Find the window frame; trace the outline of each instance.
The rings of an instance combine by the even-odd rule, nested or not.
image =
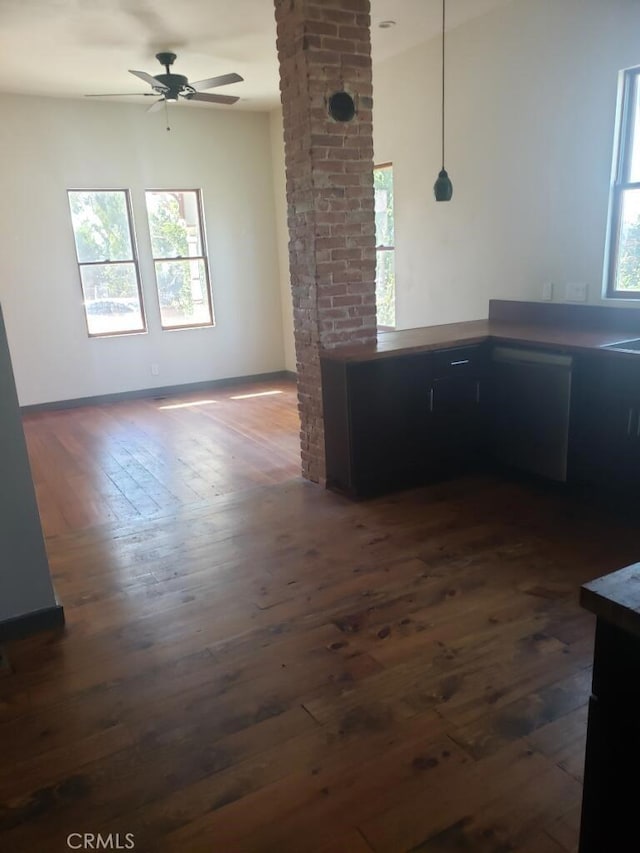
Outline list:
[[[611,299],[640,300],[640,291],[621,290],[616,287],[617,270],[619,257],[622,201],[626,190],[640,190],[640,181],[629,182],[630,175],[634,130],[638,121],[638,132],[640,132],[640,117],[637,113],[638,97],[640,90],[640,65],[623,71],[616,127],[615,149],[612,183],[610,194],[610,205],[608,230],[605,297]]]
[[[145,206],[154,274],[156,298],[157,298],[160,317],[160,324],[162,331],[178,331],[191,329],[215,327],[216,323],[214,311],[205,224],[202,194],[202,190],[198,188],[173,188],[148,188],[144,190],[145,196]],[[195,193],[197,205],[201,255],[197,255],[166,257],[155,257],[153,249],[153,242],[146,195],[154,193],[174,194],[185,193]],[[207,299],[211,321],[204,323],[202,322],[167,326],[163,324],[162,309],[160,302],[160,293],[158,285],[157,264],[179,260],[190,261],[202,261],[204,269]]]
[[[147,320],[140,274],[138,254],[130,190],[122,187],[103,188],[67,188],[67,197],[75,251],[84,316],[88,338],[97,338],[144,334],[148,333]],[[71,212],[71,193],[120,193],[124,195],[127,215],[132,257],[131,259],[112,261],[108,259],[97,261],[83,262],[79,260],[76,235]],[[91,332],[86,307],[86,300],[82,276],[82,267],[97,266],[103,266],[108,265],[132,265],[135,272],[136,282],[142,325],[141,329],[101,332]]]
[[[395,190],[394,186],[394,245],[390,246],[382,244],[375,246],[376,252],[376,270],[377,268],[377,264],[378,252],[394,252],[394,274],[395,272]],[[391,169],[393,178],[393,163],[391,161],[373,165],[373,172],[384,169]],[[377,328],[382,331],[395,331],[397,328],[397,323],[392,326],[389,325],[377,324]],[[395,284],[394,286],[394,316],[395,314],[395,303],[396,295]],[[395,280],[395,273],[394,275],[394,282]]]

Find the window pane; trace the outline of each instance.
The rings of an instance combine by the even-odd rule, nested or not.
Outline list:
[[[152,191],[146,193],[146,200],[152,247],[153,258],[167,258],[199,256],[203,254],[201,242],[198,193],[194,191],[172,191],[158,192]]]
[[[163,328],[172,328],[193,325],[211,325],[213,320],[208,297],[208,288],[204,260],[157,261],[155,265],[162,324]]]
[[[640,93],[639,76],[635,75],[634,96],[630,99],[633,105],[634,127],[632,131],[629,173],[629,183],[640,182]]]
[[[623,191],[621,199],[621,212],[616,274],[616,289],[623,291],[640,291],[640,189]]]
[[[376,240],[376,246],[394,246],[393,184],[392,166],[374,169],[375,208]]]
[[[85,309],[89,333],[93,335],[144,331],[145,328],[142,315],[135,267],[133,263],[94,265],[80,267]]]
[[[80,263],[100,261],[120,261],[133,259],[126,195],[123,191],[69,191],[69,199],[78,260]]]
[[[395,253],[391,250],[378,250],[376,254],[376,288],[377,322],[378,326],[395,326]]]

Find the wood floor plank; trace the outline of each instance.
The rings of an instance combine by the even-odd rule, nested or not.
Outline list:
[[[588,706],[583,704],[574,711],[551,722],[527,735],[527,740],[534,747],[553,760],[566,772],[581,782],[583,777],[587,716]]]
[[[312,851],[328,842],[337,831],[378,811],[381,799],[390,803],[444,780],[453,773],[453,769],[467,764],[469,759],[447,739],[431,740],[432,728],[426,725],[423,731],[413,726],[398,745],[387,735],[383,760],[363,751],[362,737],[357,740],[355,749],[343,746],[346,758],[352,761],[336,760],[336,756],[321,758],[316,766],[306,767],[248,796],[245,805],[240,801],[192,822],[185,828],[169,834],[165,842],[168,851],[197,847],[206,839],[217,839],[218,843],[230,846],[238,842],[246,850],[270,849],[288,851],[299,849],[300,839],[304,836],[306,848]],[[245,815],[242,829],[238,828],[241,813]]]
[[[580,823],[581,809],[581,805],[576,805],[573,809],[556,819],[546,830],[547,835],[559,844],[560,847],[570,853],[577,853]]]
[[[591,669],[587,668],[574,675],[539,690],[530,692],[526,696],[481,717],[466,726],[458,727],[452,735],[453,739],[477,759],[495,752],[511,740],[526,737],[534,746],[541,741],[533,734],[539,730],[549,729],[557,722],[560,726],[565,715],[577,709],[585,710],[591,690]],[[567,759],[563,754],[556,763]],[[580,746],[581,755],[584,750],[583,742]]]
[[[575,806],[581,795],[580,785],[520,741],[506,747],[498,753],[458,772],[446,787],[434,787],[420,796],[412,798],[364,823],[360,829],[373,848],[381,853],[394,853],[398,850],[409,850],[430,853],[467,848],[488,853],[501,845],[506,849],[517,844],[524,833],[531,833],[539,828],[540,820],[554,814],[559,816]]]

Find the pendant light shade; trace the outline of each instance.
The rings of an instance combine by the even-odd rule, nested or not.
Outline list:
[[[442,202],[451,200],[453,193],[453,188],[452,183],[445,168],[445,54],[446,0],[442,0],[442,111],[441,122],[442,136],[442,168],[434,185],[434,193],[436,201]]]
[[[453,186],[446,170],[442,169],[439,173],[438,177],[434,185],[434,192],[436,201],[450,201],[453,193]]]

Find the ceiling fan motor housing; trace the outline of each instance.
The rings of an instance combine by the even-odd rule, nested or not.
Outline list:
[[[185,92],[194,92],[193,88],[189,86],[189,82],[187,76],[176,74],[159,74],[154,77],[162,86],[168,89],[161,89],[168,96],[170,100],[173,95],[177,100],[177,95]]]
[[[164,74],[154,75],[156,80],[157,80],[165,86],[172,88],[180,88],[189,85],[188,79],[185,75],[174,74]]]
[[[170,68],[173,64],[176,58],[176,54],[171,52],[163,52],[156,54],[156,58],[166,68],[166,73],[162,74],[154,75],[155,79],[162,85],[162,88],[157,90],[164,95],[165,99],[171,101],[177,101],[179,95],[184,94],[184,95],[191,94],[195,91],[189,84],[188,78],[183,75],[170,73]]]

